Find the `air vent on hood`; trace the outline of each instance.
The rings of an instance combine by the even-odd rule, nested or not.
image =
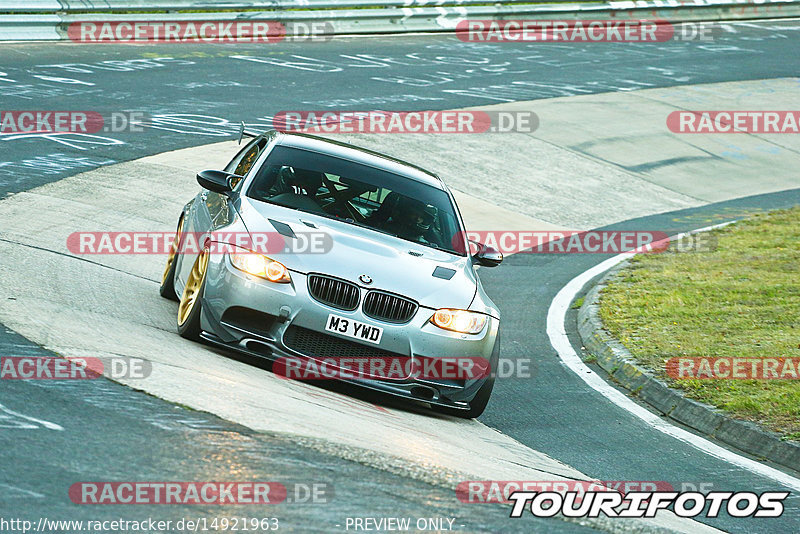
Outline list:
[[[432,276],[439,278],[446,279],[444,280],[449,280],[455,275],[456,271],[452,269],[446,268],[439,266],[437,266],[433,272]]]
[[[268,219],[268,220],[278,232],[285,237],[294,238],[296,237],[291,227],[287,224],[276,220]]]

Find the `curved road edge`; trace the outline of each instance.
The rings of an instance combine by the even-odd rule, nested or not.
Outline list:
[[[584,345],[588,352],[597,358],[598,365],[617,383],[623,386],[662,415],[753,456],[769,460],[789,469],[796,469],[800,464],[800,444],[781,440],[779,435],[765,430],[753,423],[733,418],[712,406],[688,398],[679,391],[669,387],[647,370],[639,366],[625,347],[605,330],[599,314],[599,295],[606,282],[625,266],[623,262],[607,272],[588,292],[578,313],[578,330]]]
[[[800,492],[800,479],[784,472],[726,449],[706,439],[664,420],[657,414],[639,405],[621,391],[611,385],[584,363],[572,345],[565,328],[567,311],[579,293],[596,278],[624,261],[632,255],[624,253],[608,259],[578,275],[559,291],[548,309],[547,322],[547,333],[560,358],[564,364],[592,388],[620,407],[637,417],[649,426],[661,432],[691,445],[701,451],[751,472],[758,474]],[[716,225],[691,232],[686,232],[670,238],[679,239],[689,234],[713,229],[721,225]]]

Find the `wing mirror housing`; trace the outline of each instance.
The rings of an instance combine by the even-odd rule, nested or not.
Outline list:
[[[226,194],[232,191],[232,178],[240,178],[237,175],[217,170],[204,170],[197,174],[197,182],[204,188],[217,193]]]
[[[502,263],[504,257],[502,253],[490,246],[472,241],[471,242],[478,246],[478,251],[472,256],[479,265],[487,267],[494,267]]]

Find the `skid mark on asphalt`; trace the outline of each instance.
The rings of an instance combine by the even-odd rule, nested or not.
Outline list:
[[[179,414],[164,410],[168,405],[157,403],[153,399],[143,395],[131,398],[130,392],[112,386],[103,380],[81,381],[52,381],[30,380],[29,384],[36,387],[53,391],[73,394],[86,404],[99,408],[114,406],[116,410],[165,430],[185,429],[207,431],[228,431],[229,427],[210,422],[207,417],[192,417],[184,410]]]
[[[0,494],[2,500],[21,499],[28,499],[32,498],[37,499],[42,499],[46,497],[45,495],[8,484],[0,483],[0,488],[5,488]]]
[[[65,429],[57,424],[31,417],[12,410],[1,404],[0,405],[0,428],[36,429],[43,428],[53,430],[63,431]]]

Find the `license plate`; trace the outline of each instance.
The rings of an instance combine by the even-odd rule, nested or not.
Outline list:
[[[355,339],[375,344],[379,344],[383,333],[383,328],[371,325],[333,314],[329,314],[326,326],[327,331],[333,332]]]

